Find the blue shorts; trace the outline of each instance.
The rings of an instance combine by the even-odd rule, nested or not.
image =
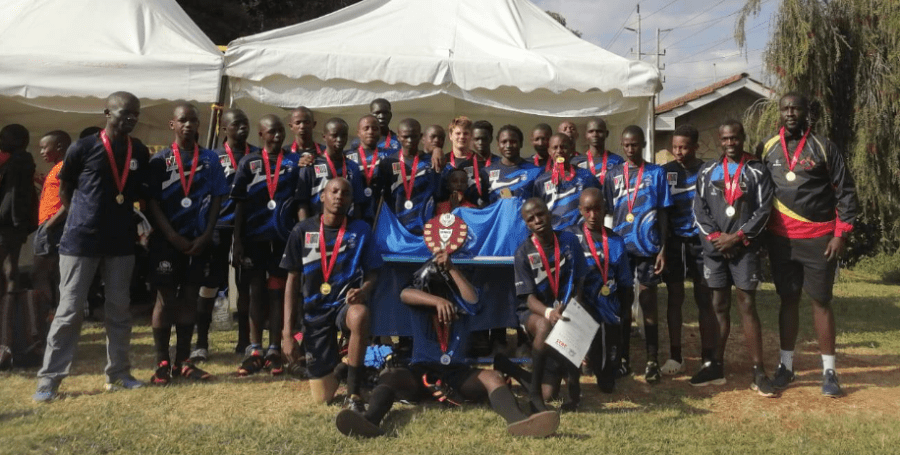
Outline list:
[[[34,256],[45,256],[58,255],[59,249],[59,244],[62,236],[64,224],[56,226],[52,228],[46,228],[46,222],[38,227],[34,234],[33,245]]]
[[[349,335],[349,329],[346,323],[346,317],[349,306],[345,303],[326,310],[312,317],[305,317],[303,321],[303,342],[306,354],[307,368],[312,379],[321,378],[331,373],[340,361],[340,357],[338,341],[338,330]]]

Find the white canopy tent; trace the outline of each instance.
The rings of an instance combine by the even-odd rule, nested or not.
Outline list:
[[[166,122],[171,118],[170,101],[182,99],[205,103],[216,102],[224,63],[222,53],[173,0],[4,0],[0,5],[0,123],[22,123],[33,133],[33,150],[38,136],[52,129],[63,129],[75,136],[86,126],[103,126],[102,111],[109,93],[119,90],[131,91],[142,100],[142,114],[134,135],[149,144],[165,144],[172,139]],[[209,110],[201,107],[201,116]]]
[[[527,0],[365,0],[340,11],[306,22],[230,42],[225,58],[232,100],[253,118],[271,111],[271,106],[289,109],[303,104],[317,112],[320,121],[331,115],[340,115],[351,123],[366,111],[370,101],[381,96],[392,101],[395,119],[411,116],[425,124],[436,123],[444,125],[456,114],[492,121],[496,125],[513,122],[526,129],[539,122],[559,122],[561,118],[575,119],[598,115],[606,116],[614,133],[628,124],[652,125],[652,97],[660,88],[658,70],[649,63],[627,60],[580,39]]]

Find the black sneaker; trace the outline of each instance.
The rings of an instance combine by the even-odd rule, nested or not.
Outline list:
[[[795,380],[795,375],[793,371],[787,369],[783,364],[779,364],[775,372],[771,382],[774,388],[780,390],[787,388],[789,384]]]
[[[647,383],[651,384],[655,384],[661,380],[661,375],[658,363],[654,361],[648,361],[647,364],[644,377]]]
[[[823,376],[822,394],[827,397],[837,398],[843,395],[842,390],[837,378],[836,372],[832,369],[828,369]]]
[[[712,360],[709,360],[703,363],[699,371],[691,378],[689,382],[692,386],[699,387],[710,385],[722,385],[726,384],[726,380],[724,374],[723,364]]]
[[[621,363],[615,372],[615,377],[620,378],[628,376],[633,372],[627,359],[621,359]]]
[[[366,407],[365,403],[359,395],[352,394],[347,396],[344,401],[343,405],[343,409],[350,410],[359,414],[364,415],[366,411]]]
[[[384,434],[384,431],[364,417],[361,413],[348,409],[344,409],[337,414],[335,423],[339,431],[343,434],[349,436],[358,436],[366,438],[378,437]]]
[[[764,397],[775,397],[777,394],[775,389],[772,384],[770,379],[766,375],[763,369],[755,366],[753,368],[753,381],[751,385],[751,389],[757,392]]]

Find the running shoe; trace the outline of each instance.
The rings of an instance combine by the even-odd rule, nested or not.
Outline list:
[[[649,361],[647,364],[644,377],[647,383],[652,384],[659,382],[661,378],[660,370],[657,362],[653,361]]]
[[[131,376],[124,377],[105,384],[105,390],[111,392],[123,390],[131,390],[141,388],[144,386],[144,383],[138,380]]]
[[[723,364],[712,360],[708,360],[702,364],[701,369],[691,378],[689,382],[692,386],[699,387],[710,385],[723,385],[727,383],[724,374],[724,369]]]
[[[763,369],[753,366],[753,381],[751,385],[751,389],[757,392],[764,397],[775,397],[777,394],[776,390],[773,386],[770,379],[766,375]]]
[[[784,364],[779,364],[776,370],[772,379],[772,383],[773,387],[779,390],[787,388],[789,384],[795,380],[795,375],[793,371],[786,368]]]
[[[835,370],[831,369],[828,369],[823,376],[822,394],[827,397],[836,398],[842,396],[843,392],[839,383]]]

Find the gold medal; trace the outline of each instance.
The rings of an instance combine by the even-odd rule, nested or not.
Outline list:
[[[565,158],[561,156],[560,156],[556,158],[556,163],[563,164],[565,162]]]
[[[501,189],[500,194],[501,198],[510,198],[512,197],[512,193],[510,189],[506,188],[502,188],[504,189]]]
[[[122,204],[124,203],[125,199],[124,195],[121,193],[119,193],[116,197],[115,199],[117,203],[121,205]]]
[[[600,293],[602,294],[600,295],[606,296],[610,295],[610,288],[606,285],[604,284],[601,288]]]
[[[320,293],[323,295],[328,295],[331,293],[332,289],[331,285],[328,283],[322,283],[320,286]]]
[[[787,181],[792,182],[796,180],[796,174],[792,171],[788,171],[785,176]]]
[[[634,222],[635,217],[634,216],[632,213],[628,213],[626,217],[626,221],[630,223]]]

